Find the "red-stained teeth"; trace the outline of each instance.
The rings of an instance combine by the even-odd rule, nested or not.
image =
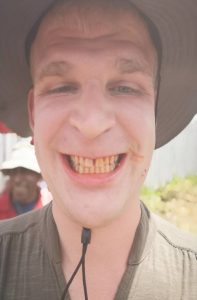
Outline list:
[[[68,156],[68,158],[71,168],[76,172],[82,174],[92,174],[107,173],[111,172],[118,166],[121,156],[122,155],[113,155],[108,157],[92,159],[78,156]]]

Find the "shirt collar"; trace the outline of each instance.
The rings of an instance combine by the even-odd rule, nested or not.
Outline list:
[[[138,264],[142,261],[143,261],[149,252],[153,243],[156,233],[156,227],[154,222],[149,211],[145,205],[141,202],[141,216],[140,221],[137,228],[134,239],[133,244],[131,248],[128,260],[128,264],[130,265],[134,265]]]
[[[133,265],[138,264],[146,257],[150,250],[155,237],[156,231],[156,227],[150,213],[146,207],[142,202],[141,205],[141,217],[135,235],[133,244],[131,248],[128,260],[128,265]],[[52,210],[52,203],[49,203],[43,222],[43,239],[46,249],[51,260],[56,263],[61,263],[61,254],[59,238],[57,228],[53,217]]]

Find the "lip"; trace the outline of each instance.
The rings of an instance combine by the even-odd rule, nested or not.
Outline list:
[[[71,180],[78,184],[80,184],[86,186],[91,187],[109,184],[109,183],[115,179],[118,175],[122,169],[125,163],[127,156],[127,154],[124,154],[119,164],[114,171],[108,172],[110,173],[94,174],[80,174],[73,171],[70,167],[68,162],[65,158],[65,155],[61,154],[61,159],[63,166],[64,169]]]

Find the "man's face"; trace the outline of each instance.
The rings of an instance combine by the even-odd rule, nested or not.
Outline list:
[[[33,202],[31,201],[35,201],[38,195],[38,188],[37,184],[40,179],[40,175],[33,171],[23,168],[14,168],[10,173],[9,188],[11,193],[12,199],[13,200],[18,202],[22,204],[27,204]]]
[[[54,198],[54,207],[61,216],[69,219],[83,226],[91,227],[104,225],[132,211],[139,203],[138,198],[140,188],[144,180],[145,171],[148,167],[150,162],[155,143],[155,120],[154,116],[155,94],[154,85],[155,81],[156,55],[145,26],[138,16],[130,12],[119,15],[117,11],[110,15],[110,22],[108,13],[80,20],[81,15],[78,19],[79,26],[72,23],[71,19],[77,20],[76,11],[67,14],[61,11],[61,16],[51,15],[46,18],[40,28],[32,49],[31,62],[31,70],[35,88],[29,93],[29,102],[30,120],[33,131],[37,157],[44,177]]]

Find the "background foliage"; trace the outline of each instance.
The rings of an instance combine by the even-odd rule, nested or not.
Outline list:
[[[160,215],[171,222],[175,224],[179,227],[186,231],[197,234],[197,176],[189,176],[185,178],[174,177],[174,179],[164,186],[160,188],[154,190],[143,186],[141,193],[141,198],[143,202],[147,205],[150,210]]]

